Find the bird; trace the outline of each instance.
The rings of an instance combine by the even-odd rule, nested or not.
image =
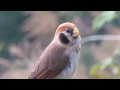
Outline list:
[[[81,43],[81,38],[80,33],[77,27],[74,23],[69,22],[65,22],[61,24],[57,27],[57,28],[54,35],[53,39],[43,52],[39,58],[36,62],[31,71],[28,77],[28,79],[73,79],[77,71],[78,63],[80,57]]]

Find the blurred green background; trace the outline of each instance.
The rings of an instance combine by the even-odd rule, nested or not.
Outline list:
[[[80,30],[80,34],[83,42],[82,45],[79,63],[79,64],[76,76],[75,74],[75,79],[81,79],[79,78],[86,79],[115,79],[113,78],[119,79],[120,77],[120,35],[120,12],[118,11],[65,11],[0,11],[0,78],[17,79],[24,79],[28,78],[28,76],[38,58],[44,50],[49,44],[52,40],[54,36],[55,31],[59,24],[66,22],[71,22],[77,25],[78,29]],[[91,36],[95,36],[92,39],[91,41]],[[112,36],[107,36],[110,35]]]

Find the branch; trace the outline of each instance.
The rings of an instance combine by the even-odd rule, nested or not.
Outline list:
[[[82,44],[85,43],[93,41],[104,40],[120,40],[120,35],[95,35],[93,36],[89,36],[82,39]]]

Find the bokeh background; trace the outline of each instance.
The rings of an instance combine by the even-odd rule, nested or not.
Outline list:
[[[66,22],[70,22],[75,23],[80,31],[80,33],[83,42],[82,45],[80,57],[77,73],[75,76],[75,79],[112,79],[116,78],[119,79],[120,77],[120,40],[120,12],[118,11],[65,11],[0,11],[0,78],[3,79],[27,79],[29,74],[33,67],[33,66],[41,54],[44,50],[49,44],[52,40],[54,36],[55,31],[59,24]],[[92,39],[90,37],[94,36]],[[102,35],[101,37],[99,36]],[[110,36],[107,35],[112,35]]]

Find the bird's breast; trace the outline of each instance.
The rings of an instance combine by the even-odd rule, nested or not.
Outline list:
[[[72,79],[76,73],[78,64],[79,56],[80,58],[80,54],[81,42],[80,44],[81,38],[80,37],[75,40],[74,41],[72,45],[73,46],[67,47],[67,48],[64,53],[64,55],[70,56],[69,57],[69,62],[68,63],[64,68],[58,75],[53,78],[56,79]]]
[[[55,78],[60,79],[72,79],[74,76],[77,70],[78,62],[79,57],[79,53],[67,51],[64,53],[69,55],[69,59],[70,59],[68,63],[65,68],[61,71],[62,72],[58,74],[54,79],[57,79]]]

